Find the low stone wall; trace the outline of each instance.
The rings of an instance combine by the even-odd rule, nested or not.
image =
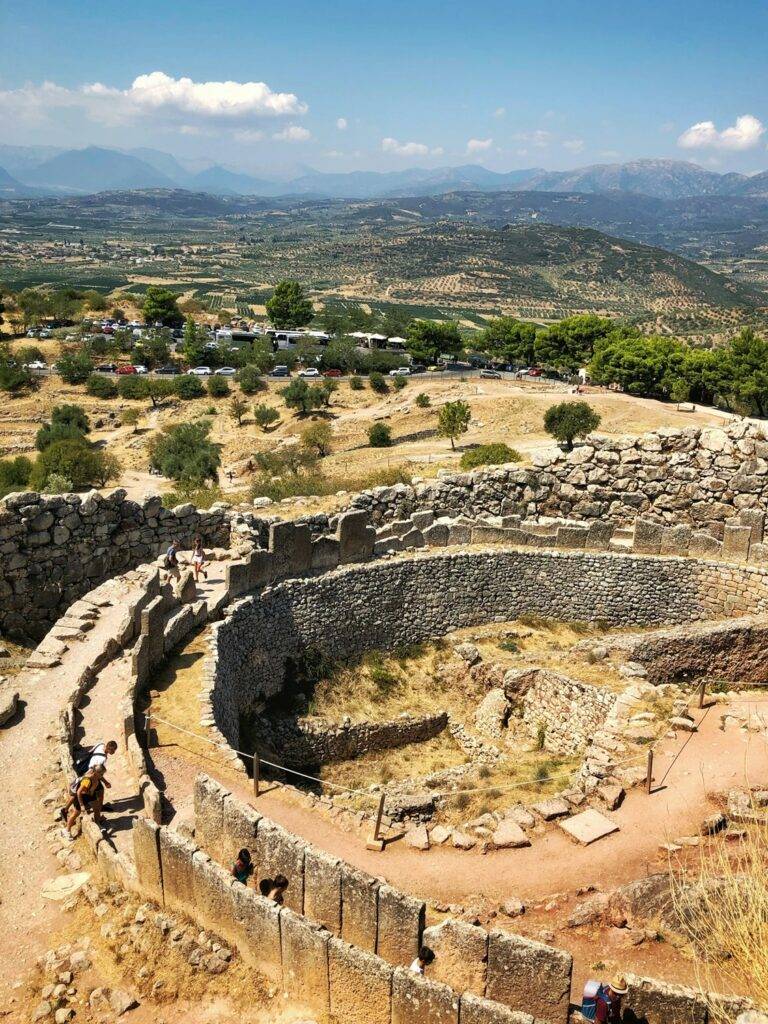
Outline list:
[[[618,694],[544,670],[535,672],[535,679],[522,700],[523,713],[522,720],[531,738],[535,739],[541,734],[543,749],[564,757],[582,753],[603,726],[608,716],[618,700]]]
[[[768,568],[685,559],[603,553],[501,549],[488,552],[457,553],[447,552],[405,560],[399,559],[340,569],[307,579],[296,579],[269,586],[235,604],[226,619],[213,627],[211,649],[212,707],[218,727],[234,747],[240,747],[238,715],[260,709],[264,702],[282,692],[288,664],[313,647],[346,659],[373,649],[390,649],[436,638],[464,626],[513,619],[531,611],[563,620],[603,620],[611,626],[654,625],[690,622],[729,614],[735,601],[748,612],[764,612],[768,606]]]
[[[443,713],[415,718],[404,716],[392,721],[337,724],[315,719],[278,718],[259,715],[251,734],[262,756],[267,752],[275,754],[288,767],[298,768],[318,765],[351,759],[375,751],[394,748],[431,739],[444,730],[448,723],[448,714]]]
[[[85,495],[47,496],[32,492],[8,494],[0,503],[0,632],[12,636],[40,638],[70,604],[103,581],[154,559],[174,538],[188,546],[199,532],[208,546],[228,546],[229,538],[228,506],[215,504],[209,511],[199,511],[189,504],[166,510],[157,496],[138,503],[127,499],[125,490],[118,489],[104,496],[95,491]]]

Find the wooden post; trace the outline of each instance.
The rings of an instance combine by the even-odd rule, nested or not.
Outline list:
[[[704,706],[705,692],[706,684],[706,680],[702,679],[699,687],[698,704],[699,709],[702,709]]]
[[[259,797],[260,771],[260,763],[258,753],[256,750],[253,756],[253,784],[255,797]]]
[[[384,843],[380,836],[380,832],[381,822],[384,810],[385,800],[385,794],[381,793],[377,810],[373,832],[371,838],[366,845],[367,849],[378,852],[382,852],[384,848]]]
[[[653,749],[648,750],[646,786],[646,791],[649,796],[651,792],[653,780],[653,768],[654,756]]]

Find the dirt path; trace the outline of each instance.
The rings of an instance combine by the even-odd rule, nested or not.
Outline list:
[[[46,842],[45,830],[53,821],[54,803],[48,809],[40,804],[46,792],[48,768],[55,722],[77,677],[91,663],[99,642],[114,634],[124,614],[118,595],[129,591],[115,583],[116,598],[111,606],[103,608],[93,630],[87,633],[84,642],[72,641],[58,668],[20,673],[16,681],[24,705],[18,715],[0,731],[0,769],[3,779],[2,813],[0,825],[0,991],[46,948],[51,934],[63,923],[58,905],[44,900],[40,894],[41,886],[61,868]]]

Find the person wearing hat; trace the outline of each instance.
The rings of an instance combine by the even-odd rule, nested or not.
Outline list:
[[[621,1020],[621,1007],[622,997],[627,994],[628,988],[626,978],[620,974],[615,976],[607,986],[603,987],[597,997],[595,1020],[601,1024],[618,1024]]]

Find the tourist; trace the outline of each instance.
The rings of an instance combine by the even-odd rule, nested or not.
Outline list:
[[[195,575],[195,581],[197,582],[201,571],[207,581],[208,577],[207,571],[203,568],[206,556],[204,551],[202,538],[199,534],[194,538],[194,543],[192,557],[192,564]]]
[[[240,850],[232,868],[231,874],[236,880],[246,886],[249,878],[253,873],[254,867],[252,861],[250,851],[244,848]]]
[[[180,579],[180,564],[178,559],[179,543],[174,539],[167,550],[164,560],[164,567],[170,575],[177,579]]]
[[[76,781],[71,785],[67,800],[60,813],[62,818],[66,819],[70,810],[76,799],[77,782],[85,776],[87,772],[100,765],[106,770],[108,757],[115,754],[118,748],[117,741],[111,740],[105,743],[101,742],[94,745],[87,752],[75,765]],[[104,786],[111,788],[110,784],[104,776],[102,780]]]
[[[289,884],[288,878],[281,874],[277,874],[274,879],[265,878],[259,883],[259,887],[261,894],[271,901],[277,904],[282,904],[284,894]]]
[[[102,763],[92,768],[80,779],[75,781],[69,789],[74,798],[67,818],[66,827],[71,837],[71,829],[82,813],[91,813],[96,823],[101,826],[101,814],[104,798],[105,768]]]
[[[409,968],[410,972],[421,975],[424,975],[426,967],[434,961],[435,957],[434,951],[430,948],[426,946],[422,946],[419,950],[418,956],[412,963]]]
[[[621,1007],[622,997],[627,994],[628,990],[626,978],[619,974],[614,977],[608,985],[601,988],[596,997],[596,1010],[595,1019],[598,1024],[618,1024],[621,1020]]]

